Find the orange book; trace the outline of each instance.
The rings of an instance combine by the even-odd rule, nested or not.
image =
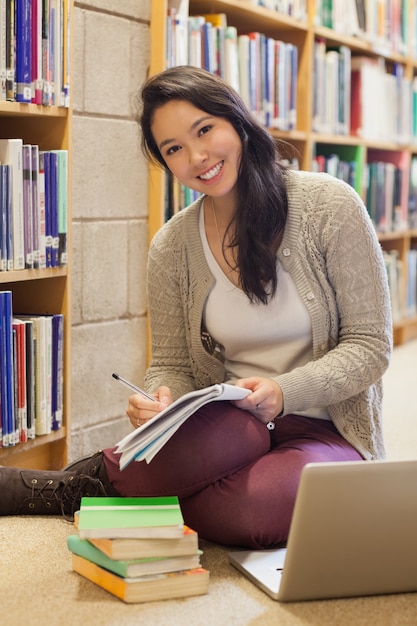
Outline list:
[[[127,603],[137,603],[193,596],[207,594],[209,581],[209,572],[203,568],[199,568],[163,574],[133,578],[124,578],[113,573],[80,556],[72,554],[72,570]]]

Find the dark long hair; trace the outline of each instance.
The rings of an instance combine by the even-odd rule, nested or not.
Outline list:
[[[231,245],[238,247],[237,262],[240,274],[240,285],[250,300],[266,303],[275,292],[277,284],[276,262],[273,244],[284,228],[288,209],[288,204],[285,180],[285,168],[278,163],[280,157],[277,146],[271,135],[253,116],[238,93],[222,79],[204,70],[190,66],[178,66],[166,70],[148,80],[141,90],[140,112],[138,121],[142,132],[141,139],[143,152],[148,159],[156,162],[169,171],[151,132],[154,112],[169,101],[176,100],[186,101],[212,116],[224,118],[230,122],[243,142],[237,187],[238,203],[234,224],[234,239]]]

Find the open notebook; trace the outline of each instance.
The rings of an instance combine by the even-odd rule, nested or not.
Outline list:
[[[280,601],[299,601],[417,591],[417,460],[404,461],[370,461],[307,464],[302,472],[287,547],[283,549],[234,551],[229,553],[230,562],[271,597]]]

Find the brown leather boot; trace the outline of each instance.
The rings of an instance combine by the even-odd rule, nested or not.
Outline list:
[[[101,451],[89,457],[81,459],[71,464],[61,471],[30,470],[7,467],[0,467],[0,516],[13,515],[62,515],[68,520],[72,520],[75,512],[79,509],[81,498],[85,496],[118,496],[119,494],[112,486],[108,479]]]

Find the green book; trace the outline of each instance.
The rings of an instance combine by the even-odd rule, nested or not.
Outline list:
[[[175,538],[183,536],[184,528],[184,522],[177,496],[168,497],[136,498],[110,497],[83,497],[81,501],[78,528],[79,537],[84,539],[93,538]]]
[[[192,569],[200,567],[200,559],[201,551],[197,550],[194,554],[188,555],[169,557],[120,560],[112,559],[105,554],[86,539],[81,539],[76,535],[72,535],[67,538],[68,548],[72,553],[82,557],[116,574],[125,578],[133,578],[141,576],[155,575],[170,572]],[[169,545],[170,541],[168,539],[167,544],[167,554],[169,551]]]

